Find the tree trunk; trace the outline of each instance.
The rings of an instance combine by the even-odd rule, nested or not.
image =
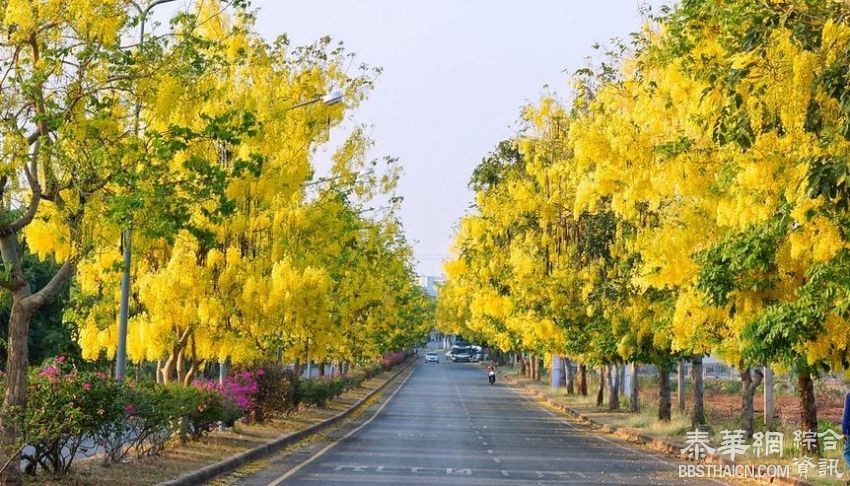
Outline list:
[[[620,375],[618,365],[608,365],[609,375],[609,400],[608,409],[612,411],[619,410]]]
[[[192,382],[194,378],[197,371],[197,362],[193,358],[190,365],[188,370],[185,374],[182,382],[184,386],[189,386]]]
[[[162,370],[162,360],[158,359],[156,363],[155,373],[156,383],[158,384],[162,384],[164,383],[162,377],[161,368]]]
[[[22,484],[21,470],[19,466],[21,459],[21,445],[23,426],[23,415],[26,405],[27,373],[28,363],[28,339],[29,325],[33,310],[21,301],[30,294],[29,285],[14,294],[8,328],[7,369],[7,387],[2,408],[0,412],[0,458],[0,468],[8,461],[9,465],[0,476],[0,483],[7,485],[15,485]]]
[[[563,358],[563,363],[565,375],[566,387],[567,394],[571,395],[575,394],[575,378],[572,367],[572,361],[567,358]]]
[[[533,374],[532,379],[536,381],[540,381],[540,361],[537,355],[536,354],[532,356],[533,363],[532,370]]]
[[[619,392],[620,396],[625,396],[625,377],[626,365],[622,364],[617,366],[618,374]]]
[[[678,364],[677,389],[677,404],[680,411],[685,411],[686,393],[685,395],[686,389],[685,362],[684,360],[679,360]]]
[[[754,395],[757,388],[761,383],[763,378],[762,372],[757,368],[753,370],[740,364],[739,366],[742,385],[742,428],[745,432],[746,439],[752,438],[754,431]],[[754,379],[751,371],[755,371]]]
[[[185,370],[182,370],[183,360],[183,354],[192,331],[191,327],[184,330],[172,348],[170,355],[161,369],[163,384],[167,384],[172,381],[176,371],[179,382],[182,382],[185,377]]]
[[[189,386],[194,378],[198,370],[199,366],[196,350],[194,334],[190,338],[190,342],[191,364],[182,382],[185,386]]]
[[[804,433],[808,431],[818,432],[818,428],[817,409],[815,401],[815,395],[811,375],[809,369],[805,369],[798,373],[798,389],[800,397],[801,409],[801,429]],[[819,455],[819,450],[817,440],[810,444],[802,444],[809,455]]]
[[[703,380],[703,373],[702,356],[696,356],[692,358],[691,376],[694,386],[694,403],[691,418],[691,426],[696,429],[705,425],[706,423],[704,405]]]
[[[177,355],[176,369],[177,375],[177,381],[180,383],[184,383],[186,374],[185,367],[185,348],[181,347]]]
[[[324,360],[322,360],[319,365],[319,375],[320,377],[324,377],[326,373],[326,364]]]
[[[604,395],[606,377],[605,379],[605,367],[604,365],[600,367],[599,378],[599,387],[596,400],[596,405],[601,407],[604,403]]]
[[[659,391],[658,414],[658,418],[660,421],[669,422],[671,419],[671,394],[670,371],[670,366],[666,363],[657,365],[659,376]]]
[[[586,397],[588,395],[587,384],[587,367],[584,363],[579,365],[578,386],[578,390],[581,395]]]
[[[161,368],[160,372],[162,379],[162,384],[167,384],[171,382],[174,372],[177,360],[177,354],[173,349],[171,353]]]
[[[528,372],[526,362],[523,355],[521,353],[518,357],[518,358],[520,365],[521,373],[523,376],[527,376]]]
[[[530,368],[530,377],[533,381],[537,379],[537,360],[535,355],[531,354],[529,357]]]
[[[640,412],[639,386],[638,371],[639,367],[638,363],[633,362],[631,365],[631,379],[630,410],[633,412]]]
[[[0,483],[7,485],[17,485],[22,483],[20,463],[22,444],[23,413],[26,407],[28,360],[28,341],[30,321],[34,312],[45,303],[51,301],[69,279],[73,270],[73,264],[71,260],[66,261],[41,290],[33,294],[24,274],[19,255],[16,232],[6,227],[0,237],[0,255],[8,271],[7,284],[11,291],[12,303],[8,325],[7,360],[6,370],[7,376],[7,387],[0,411],[0,468],[9,463],[0,475]]]

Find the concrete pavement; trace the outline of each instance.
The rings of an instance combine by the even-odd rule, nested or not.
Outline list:
[[[474,365],[441,361],[440,365],[420,363],[392,399],[374,405],[361,418],[298,450],[283,453],[228,481],[240,485],[421,485],[522,485],[567,484],[689,485],[726,484],[711,480],[685,480],[677,476],[675,460],[654,452],[640,449],[614,438],[601,437],[531,402],[512,389],[499,383],[491,387],[485,374]]]

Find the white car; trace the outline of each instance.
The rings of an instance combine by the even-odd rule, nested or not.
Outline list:
[[[427,352],[425,356],[425,364],[433,362],[434,363],[439,364],[439,356],[437,353],[433,352]]]

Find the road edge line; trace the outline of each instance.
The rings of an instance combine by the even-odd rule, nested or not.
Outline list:
[[[332,448],[361,430],[379,416],[384,409],[404,386],[413,373],[411,372],[405,377],[399,385],[381,405],[369,419],[344,435],[344,436],[334,441],[319,451],[300,463],[290,469],[266,486],[277,486],[303,468],[322,456]]]
[[[334,416],[295,432],[282,436],[267,443],[239,453],[223,460],[184,474],[176,478],[158,483],[156,486],[192,486],[206,482],[224,474],[231,472],[247,464],[275,454],[281,449],[294,444],[323,430],[332,425],[346,418],[361,407],[369,400],[384,389],[399,376],[404,372],[414,367],[419,360],[418,356],[414,356],[410,361],[399,369],[383,383],[353,404],[347,409]]]

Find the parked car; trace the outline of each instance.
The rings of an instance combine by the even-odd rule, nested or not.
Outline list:
[[[434,363],[439,364],[439,355],[435,352],[427,352],[425,356],[425,363]]]

